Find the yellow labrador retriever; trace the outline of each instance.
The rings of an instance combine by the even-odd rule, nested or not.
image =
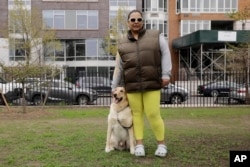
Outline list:
[[[110,106],[110,111],[108,117],[108,124],[107,135],[105,151],[109,152],[116,149],[117,150],[125,150],[129,149],[131,154],[134,154],[135,147],[133,130],[132,115],[131,110],[129,106],[125,90],[123,87],[117,87],[113,93],[113,101]]]

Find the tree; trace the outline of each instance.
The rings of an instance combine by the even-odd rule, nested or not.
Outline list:
[[[236,11],[238,12],[234,11],[230,12],[232,13],[228,13],[228,16],[233,19],[241,22],[242,24],[242,30],[245,30],[245,26],[247,21],[250,17],[250,7],[246,6],[242,11]]]
[[[248,42],[244,42],[246,43],[239,43],[236,45],[229,45],[229,46],[233,51],[234,52],[229,52],[228,57],[227,55],[228,68],[232,70],[243,70],[244,76],[243,76],[245,80],[246,86],[246,103],[249,104],[250,104],[250,94],[248,93],[250,80],[250,43]],[[250,9],[249,7],[245,7],[242,11],[236,11],[238,12],[233,11],[233,12],[228,14],[229,17],[237,21],[243,22],[242,23],[242,30],[245,30],[245,25],[248,18],[249,20],[250,16]],[[250,37],[250,33],[246,34],[246,39],[249,39]]]
[[[125,7],[121,8],[119,8],[114,19],[111,20],[111,22],[109,30],[104,38],[104,40],[102,44],[105,51],[108,55],[110,55],[115,56],[117,53],[117,41],[121,38],[126,34],[128,29],[127,24],[127,15],[128,13]]]
[[[43,22],[41,14],[37,10],[33,8],[31,10],[26,7],[21,0],[15,0],[13,7],[13,9],[9,11],[9,23],[8,30],[3,33],[5,38],[8,39],[8,46],[10,51],[10,55],[19,56],[13,62],[10,66],[5,65],[4,62],[0,62],[0,65],[5,73],[8,73],[11,78],[16,78],[18,82],[22,83],[22,90],[24,90],[24,82],[27,77],[42,76],[48,74],[48,70],[53,70],[58,71],[50,64],[45,64],[44,57],[50,54],[51,50],[55,50],[60,49],[60,42],[56,39],[56,35],[55,31],[51,29],[47,29]],[[26,105],[23,99],[24,112],[26,112],[25,104]],[[24,100],[24,91],[22,91],[22,96]],[[55,74],[54,72],[49,74]],[[54,77],[53,75],[49,77]]]

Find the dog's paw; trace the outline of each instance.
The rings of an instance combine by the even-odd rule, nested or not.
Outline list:
[[[107,148],[106,146],[105,151],[107,153],[111,151],[108,147]]]
[[[114,150],[114,148],[112,148],[106,147],[105,150],[106,154],[107,153]]]
[[[135,153],[135,149],[133,148],[130,149],[130,154],[134,154]]]

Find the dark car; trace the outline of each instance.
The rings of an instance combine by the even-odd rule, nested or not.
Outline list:
[[[182,87],[180,87],[170,83],[169,85],[161,89],[161,103],[168,104],[180,104],[188,99],[189,95],[189,91],[186,89]]]
[[[90,88],[96,90],[99,94],[103,94],[106,93],[111,94],[111,80],[105,77],[79,77],[76,81],[76,86],[79,88]]]
[[[72,83],[60,80],[54,80],[50,81],[43,81],[39,83],[32,85],[31,85],[26,89],[25,98],[27,101],[31,102],[35,105],[37,105],[42,104],[48,92],[48,96],[47,101],[63,101],[67,103],[74,104],[82,105],[91,104],[98,98],[98,95],[96,91],[92,89],[80,89],[78,88],[73,84]]]
[[[20,98],[21,97],[20,84],[9,82],[8,82],[2,78],[0,76],[0,92],[1,90],[0,99],[0,105],[6,104],[4,102],[3,96],[5,98],[6,102],[11,103],[9,102],[13,102],[13,100],[16,100]]]
[[[226,81],[220,81],[216,82],[211,82],[206,84],[200,85],[197,86],[197,90],[199,94],[201,94],[205,96],[218,97],[216,96],[228,97],[230,91],[235,90],[241,87],[243,85],[234,82]]]

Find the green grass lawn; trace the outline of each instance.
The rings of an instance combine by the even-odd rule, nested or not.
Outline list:
[[[108,167],[129,167],[133,166],[138,167],[163,167],[167,166],[172,167],[221,167],[229,166],[229,150],[250,150],[250,109],[246,107],[216,108],[166,108],[162,109],[162,116],[165,122],[166,130],[166,139],[169,153],[166,158],[159,158],[154,156],[154,152],[156,148],[156,141],[147,122],[145,126],[145,138],[144,142],[146,151],[146,157],[139,158],[132,155],[127,151],[115,151],[108,153],[104,153],[106,136],[108,108],[46,108],[42,111],[38,108],[30,107],[27,113],[18,112],[22,110],[15,108],[13,112],[9,112],[4,108],[0,108],[0,166],[3,167]]]

